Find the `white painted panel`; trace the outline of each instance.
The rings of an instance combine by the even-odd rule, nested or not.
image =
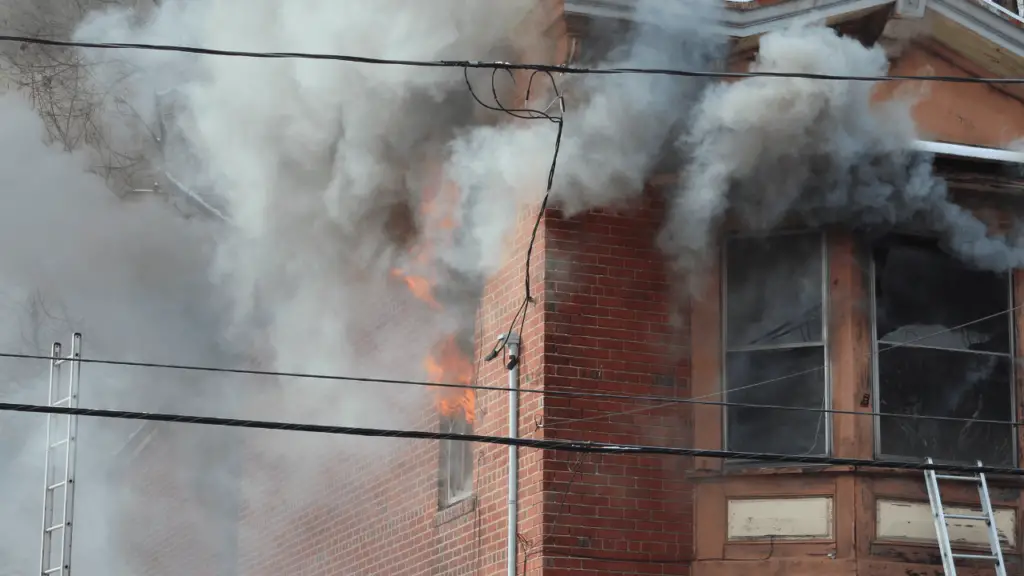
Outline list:
[[[927,543],[937,543],[930,503],[878,499],[876,503],[876,534],[878,539]],[[985,523],[980,521],[950,519],[948,523],[950,540],[955,543],[987,546],[988,541]],[[1012,548],[1016,540],[1016,511],[1012,509],[995,509],[996,526],[1005,548]],[[964,507],[946,506],[946,514],[981,515],[981,511]]]
[[[833,502],[831,497],[807,497],[805,498],[741,499],[729,499],[728,504],[727,536],[729,540],[764,539],[772,538],[781,539],[831,539],[833,535]]]

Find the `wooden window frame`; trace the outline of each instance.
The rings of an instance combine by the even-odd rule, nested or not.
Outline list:
[[[826,409],[832,405],[831,386],[829,319],[831,308],[829,300],[829,262],[828,245],[829,235],[825,231],[809,229],[788,229],[767,235],[772,238],[787,236],[798,236],[817,237],[820,250],[819,254],[821,261],[821,338],[810,346],[805,343],[795,344],[791,347],[784,345],[748,346],[740,349],[745,352],[768,350],[791,350],[803,347],[820,347],[824,358],[824,366],[821,384],[823,388],[823,403]],[[735,351],[729,347],[728,324],[729,305],[728,296],[728,240],[749,238],[749,235],[730,235],[722,244],[719,261],[721,270],[719,327],[721,346],[719,399],[726,402],[731,401],[727,387],[728,371],[726,367],[728,354]],[[824,451],[807,454],[813,456],[828,456],[832,454],[832,413],[825,412],[823,421],[825,446]],[[729,426],[728,408],[723,406],[721,443],[724,448],[728,446]],[[752,460],[727,460],[728,465],[749,465],[758,463]],[[784,405],[784,401],[777,404]]]
[[[828,293],[827,298],[829,342],[827,356],[831,374],[831,410],[852,413],[832,414],[831,439],[832,456],[838,458],[875,459],[875,401],[873,358],[869,352],[873,343],[871,267],[870,257],[850,232],[826,231]],[[692,396],[715,401],[722,400],[723,382],[722,358],[724,350],[722,325],[724,265],[721,259],[715,259],[707,273],[701,292],[693,298],[690,317],[691,334],[701,334],[691,345]],[[725,409],[722,405],[698,405],[692,405],[694,446],[701,449],[723,449]],[[1019,333],[1024,323],[1024,270],[1013,270],[1011,276],[1013,331],[1013,348],[1017,356],[1024,356],[1024,343]],[[1015,414],[1018,422],[1024,421],[1024,406],[1019,400],[1024,397],[1024,370],[1015,370],[1011,378],[1014,384]],[[722,471],[727,468],[721,458],[697,457],[693,463],[696,470],[709,472]],[[1015,467],[1024,462],[1024,443],[1017,427]]]

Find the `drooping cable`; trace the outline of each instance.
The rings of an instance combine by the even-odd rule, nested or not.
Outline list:
[[[564,99],[554,75],[551,71],[535,71],[531,74],[524,96],[524,102],[530,102],[535,78],[542,73],[549,79],[554,99],[544,110],[525,108],[511,108],[503,104],[497,90],[496,76],[500,69],[492,69],[491,82],[491,90],[495,105],[484,102],[476,92],[469,77],[468,66],[463,71],[467,88],[473,99],[481,106],[489,110],[505,113],[515,118],[525,120],[544,120],[556,124],[556,133],[552,158],[548,172],[545,190],[533,224],[525,256],[524,273],[524,300],[514,314],[505,335],[511,334],[518,321],[520,335],[523,330],[529,305],[534,302],[531,285],[531,265],[533,252],[541,222],[548,206],[562,140],[565,108]],[[500,340],[484,358],[488,361],[493,360],[497,354],[505,349],[505,340]],[[559,111],[558,115],[548,114],[547,110],[557,103]],[[506,69],[514,83],[515,78],[513,69]]]

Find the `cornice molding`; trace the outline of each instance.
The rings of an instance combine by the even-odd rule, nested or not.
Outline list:
[[[846,14],[860,12],[891,3],[895,0],[792,0],[768,3],[763,0],[732,0],[726,2],[726,14],[721,24],[722,32],[735,37],[746,37],[759,35],[788,24],[798,22],[803,19],[823,20]],[[594,18],[634,21],[635,17],[632,8],[636,0],[565,0],[565,14],[570,15]],[[681,17],[687,13],[684,8],[686,0],[662,0],[679,5],[678,13]],[[669,9],[669,15],[675,10]]]
[[[893,4],[896,0],[786,0],[774,2],[763,0],[726,0],[725,16],[720,26],[723,33],[739,38],[756,36],[805,19],[824,20],[868,10],[888,4]],[[1024,56],[1024,29],[1021,22],[980,0],[925,0],[926,7],[957,23],[1019,56]],[[636,0],[565,0],[565,13],[571,16],[629,21],[636,20],[632,8]],[[685,16],[685,0],[662,0],[679,6],[678,15]]]

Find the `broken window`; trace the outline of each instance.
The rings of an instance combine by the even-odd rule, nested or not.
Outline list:
[[[472,494],[473,458],[472,443],[458,440],[440,440],[439,482],[439,505],[443,507],[451,505]],[[448,414],[440,414],[440,433],[445,434],[473,434],[472,425],[469,421],[464,411],[460,409]]]
[[[1010,275],[974,270],[942,252],[935,242],[907,237],[888,237],[873,245],[876,353],[875,390],[878,413],[912,416],[879,416],[875,451],[882,457],[932,458],[944,461],[973,462],[978,459],[989,465],[1008,466],[1014,465],[1014,408],[1012,382]],[[919,418],[914,415],[964,419],[960,421]],[[975,420],[993,420],[1009,424],[982,423]]]
[[[727,241],[725,261],[724,311],[725,352],[723,378],[727,402],[757,406],[728,406],[725,412],[725,445],[730,451],[819,455],[829,453],[829,416],[824,410],[829,407],[825,318],[825,257],[823,236],[818,233],[790,233],[761,238],[733,238]],[[759,406],[780,406],[807,409],[798,411]]]

